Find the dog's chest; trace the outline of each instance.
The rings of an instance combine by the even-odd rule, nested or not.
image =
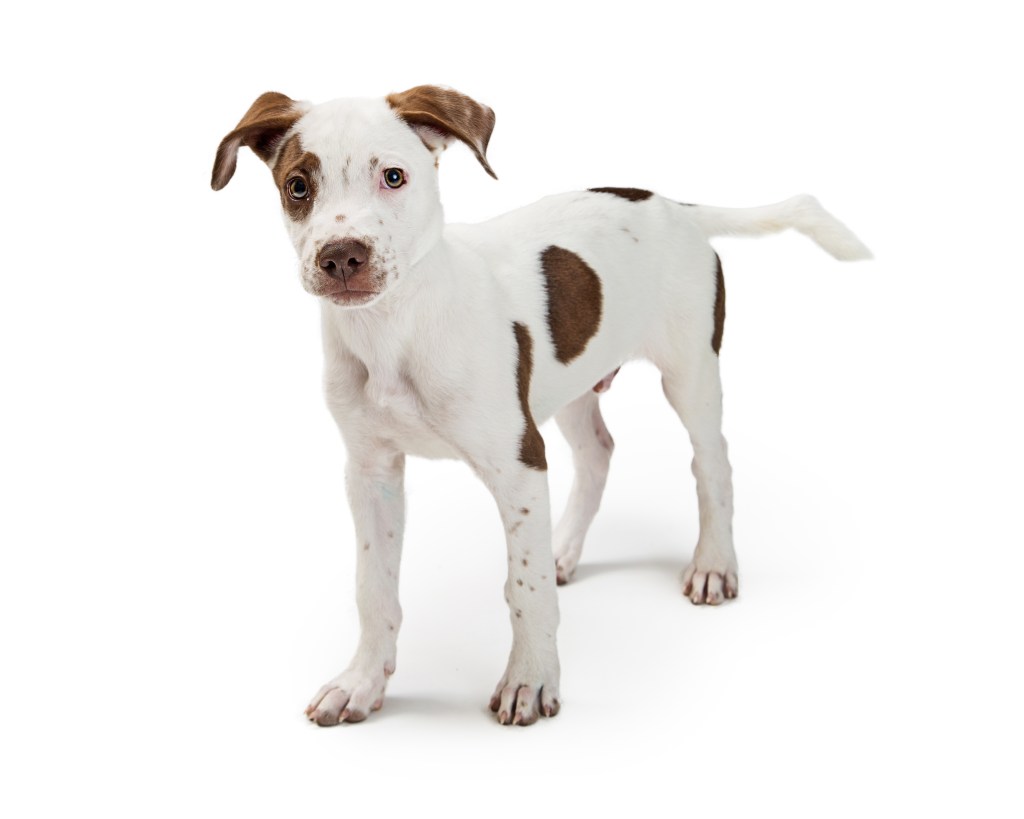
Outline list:
[[[437,431],[444,428],[443,412],[430,397],[435,392],[422,373],[413,363],[400,359],[384,359],[374,354],[361,359],[366,375],[356,402],[359,407],[360,426],[365,433],[377,439],[389,441],[398,450],[414,455],[431,458],[458,457]]]
[[[375,428],[375,433],[393,442],[399,450],[415,455],[432,458],[457,457],[451,447],[437,434],[438,422],[431,407],[425,406],[414,384],[407,373],[396,372],[368,379],[364,393],[364,407],[369,421]]]

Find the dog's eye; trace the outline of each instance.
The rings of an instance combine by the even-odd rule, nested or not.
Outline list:
[[[299,200],[306,198],[309,192],[308,187],[303,179],[299,177],[295,177],[287,181],[287,192],[292,199]]]
[[[389,188],[396,189],[405,184],[406,180],[403,171],[397,168],[389,168],[384,171],[383,176],[385,183]]]

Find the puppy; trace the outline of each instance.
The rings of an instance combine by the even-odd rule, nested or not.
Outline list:
[[[296,252],[302,286],[320,299],[327,402],[347,448],[346,485],[357,537],[357,597],[362,634],[349,667],[321,688],[305,712],[320,726],[359,721],[381,706],[388,677],[395,671],[396,640],[402,617],[397,593],[404,520],[403,476],[406,454],[464,459],[492,492],[506,532],[508,578],[505,589],[513,633],[511,656],[489,704],[501,724],[528,725],[560,709],[556,584],[570,580],[605,486],[613,442],[600,414],[599,397],[624,362],[644,357],[660,368],[665,395],[687,429],[693,448],[701,531],[692,561],[683,573],[683,591],[694,604],[718,604],[739,592],[731,525],[733,509],[731,471],[721,430],[721,391],[718,360],[726,311],[722,265],[707,239],[720,234],[760,234],[794,227],[839,259],[867,259],[871,254],[852,233],[807,195],[759,208],[727,209],[681,204],[640,189],[607,187],[557,195],[478,225],[444,225],[436,172],[441,153],[455,140],[464,143],[492,176],[486,153],[495,118],[492,110],[455,91],[424,85],[381,99],[343,99],[315,106],[273,92],[260,96],[219,146],[211,179],[215,191],[230,182],[242,144],[253,150],[270,168]],[[552,535],[544,442],[537,427],[553,416],[574,451],[575,479],[566,509]]]

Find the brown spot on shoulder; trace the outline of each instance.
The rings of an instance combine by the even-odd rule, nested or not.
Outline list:
[[[725,311],[726,307],[725,302],[726,296],[724,278],[720,259],[716,252],[716,286],[714,308],[714,329],[711,341],[712,348],[717,355],[719,354],[724,332]]]
[[[513,322],[513,329],[518,351],[517,362],[517,380],[518,396],[525,423],[525,428],[520,441],[519,460],[528,467],[545,471],[547,467],[544,442],[538,430],[529,407],[529,391],[532,372],[532,338],[527,327],[519,322]]]
[[[299,135],[295,134],[284,143],[272,167],[273,176],[278,188],[284,210],[292,219],[297,221],[308,216],[312,210],[318,190],[321,166],[318,155],[304,150]],[[294,178],[301,178],[306,185],[309,194],[303,199],[294,199],[287,193],[287,183]]]
[[[519,509],[519,512],[524,515],[526,515],[530,513],[530,512],[529,508],[523,507]]]
[[[581,257],[569,250],[556,246],[550,246],[541,254],[541,268],[544,278],[547,297],[547,318],[550,336],[555,349],[556,358],[563,364],[568,364],[582,353],[590,339],[595,335],[600,324],[602,312],[602,288],[600,279],[595,272]]]
[[[653,193],[647,190],[632,188],[605,187],[587,189],[593,193],[603,193],[617,196],[633,202],[644,201],[652,197]]]

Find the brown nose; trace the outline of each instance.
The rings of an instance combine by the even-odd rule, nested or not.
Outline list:
[[[367,262],[369,255],[369,250],[364,244],[355,240],[342,240],[328,243],[322,247],[318,254],[318,263],[325,273],[334,278],[344,280],[344,276],[350,276],[358,272]]]

